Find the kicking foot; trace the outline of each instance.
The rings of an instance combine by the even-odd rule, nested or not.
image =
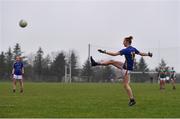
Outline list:
[[[173,90],[177,89],[175,88],[177,87],[173,86]]]
[[[130,101],[128,105],[131,106],[135,105],[136,103],[137,102],[133,99],[130,99]]]
[[[92,57],[92,55],[90,58],[91,62],[91,66],[95,66],[99,65]]]

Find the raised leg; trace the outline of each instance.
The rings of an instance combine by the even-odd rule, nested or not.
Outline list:
[[[123,63],[119,61],[109,60],[110,61],[106,61],[96,62],[91,56],[91,62],[92,66],[105,65],[105,66],[112,65],[120,69],[122,69],[123,65]]]

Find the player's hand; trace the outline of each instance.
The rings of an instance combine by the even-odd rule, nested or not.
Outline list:
[[[153,54],[149,52],[148,51],[148,56],[151,57],[153,56]]]
[[[97,50],[101,53],[106,53],[106,50],[99,49]]]

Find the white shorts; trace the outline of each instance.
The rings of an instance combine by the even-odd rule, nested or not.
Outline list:
[[[165,78],[160,78],[161,81],[165,81],[167,79]]]
[[[129,70],[121,69],[121,71],[123,78],[126,74],[129,75],[130,75],[130,71]]]
[[[120,69],[121,78],[124,80],[124,79],[127,74],[129,81],[128,79],[128,83],[130,83],[130,70],[127,70],[123,68],[124,64],[122,63],[121,62],[118,68]]]
[[[176,77],[171,77],[170,79],[172,80],[170,81],[175,80],[176,80]]]
[[[131,76],[130,75],[130,71],[123,68],[123,65],[125,64],[122,64],[121,66],[120,64],[120,68],[123,79],[125,75]],[[130,77],[129,76],[129,78],[130,78]]]
[[[169,80],[171,78],[167,76],[166,79],[167,80]]]
[[[121,71],[123,79],[124,79],[125,75],[128,75],[129,81],[128,79],[128,83],[130,83],[130,73],[131,71],[123,69],[121,69]]]
[[[23,79],[22,75],[15,75],[14,73],[13,78],[18,80]]]

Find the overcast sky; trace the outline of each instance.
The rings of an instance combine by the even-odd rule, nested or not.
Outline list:
[[[25,54],[29,54],[32,52],[36,52],[40,45],[42,47],[45,53],[50,53],[53,51],[58,51],[62,50],[67,51],[74,48],[77,52],[79,57],[79,61],[81,64],[87,59],[88,43],[92,44],[91,54],[97,59],[114,58],[105,56],[96,52],[97,47],[115,51],[123,48],[122,41],[123,38],[130,35],[134,36],[133,45],[134,46],[141,51],[152,51],[154,55],[153,59],[145,58],[148,63],[150,68],[152,68],[156,66],[161,58],[165,59],[169,66],[174,66],[176,70],[180,72],[180,20],[180,0],[0,0],[0,50],[3,51],[7,50],[9,46],[13,47],[16,43],[20,43]],[[28,27],[23,29],[18,26],[18,22],[22,19],[25,19],[28,23]],[[117,57],[113,59],[125,60],[121,57]]]

